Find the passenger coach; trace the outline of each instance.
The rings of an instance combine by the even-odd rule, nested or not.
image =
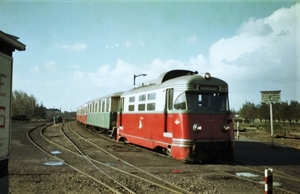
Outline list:
[[[234,155],[234,145],[233,141],[234,135],[232,124],[232,117],[229,108],[228,91],[228,87],[227,83],[217,78],[212,77],[207,72],[203,78],[196,72],[185,70],[172,70],[161,75],[155,82],[144,85],[123,93],[121,96],[121,108],[119,114],[118,121],[117,140],[123,140],[130,143],[135,144],[152,149],[160,149],[169,155],[177,159],[189,161],[196,161],[208,158],[221,159],[227,158],[232,159]]]
[[[78,107],[76,113],[76,117],[77,121],[85,125],[86,127],[87,123],[87,104],[83,104],[82,106]]]
[[[91,127],[99,131],[112,132],[112,128],[116,128],[117,124],[117,115],[119,104],[120,96],[122,92],[118,92],[113,94],[105,96],[92,100],[81,106],[77,109],[77,120],[81,123],[89,127]]]

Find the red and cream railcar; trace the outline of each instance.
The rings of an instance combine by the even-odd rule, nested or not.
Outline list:
[[[85,125],[87,125],[87,117],[88,105],[86,104],[84,104],[82,105],[77,108],[76,115],[76,120],[81,123]]]
[[[196,161],[208,158],[221,159],[227,158],[231,159],[234,155],[234,134],[232,124],[232,117],[229,109],[228,92],[228,87],[227,83],[221,80],[210,76],[208,73],[203,77],[194,72],[186,70],[172,70],[161,75],[154,83],[146,84],[123,93],[121,96],[121,108],[118,117],[117,140],[122,140],[145,147],[152,149],[160,149],[177,159],[189,161]]]

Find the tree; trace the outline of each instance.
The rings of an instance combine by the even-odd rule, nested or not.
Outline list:
[[[24,92],[15,90],[14,92],[13,90],[12,101],[12,111],[13,115],[26,115],[27,117],[31,117],[33,114],[34,109],[36,101],[34,97],[33,96],[29,96]]]
[[[298,127],[298,122],[300,118],[300,104],[296,101],[291,101],[290,104],[291,117],[293,118],[291,118],[293,121],[294,119],[297,124]]]
[[[250,122],[248,121],[253,120],[256,118],[257,114],[257,110],[254,103],[246,102],[246,104],[244,104],[240,111],[241,118],[242,117],[246,119],[246,122]]]
[[[291,120],[292,116],[293,118],[291,111],[291,106],[287,103],[289,102],[283,102],[281,103],[281,107],[280,111],[282,112],[281,116],[282,114],[282,118],[284,122],[287,120],[289,121],[290,125],[291,125],[292,118]]]
[[[40,105],[37,103],[35,107],[34,113],[34,117],[37,118],[45,118],[46,116],[46,108],[44,107],[42,101]]]
[[[298,124],[300,117],[300,103],[296,101],[291,101],[289,104],[288,102],[274,103],[272,104],[273,108],[272,110],[273,112],[273,118],[284,122],[289,121],[290,127],[294,121]],[[266,120],[270,120],[270,105],[266,103],[260,103],[262,104],[256,106],[252,103],[248,102],[247,101],[240,110],[240,116],[248,121],[251,119],[259,118],[260,120],[264,119]]]
[[[265,103],[260,103],[262,104],[258,105],[257,110],[258,108],[257,114],[258,112],[257,117],[261,120],[269,120],[270,118],[270,111],[269,104]]]

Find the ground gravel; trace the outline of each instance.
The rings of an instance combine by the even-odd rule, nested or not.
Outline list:
[[[13,194],[24,193],[28,194],[33,193],[44,193],[46,194],[59,193],[112,193],[92,180],[80,174],[66,165],[56,166],[46,165],[47,162],[54,160],[36,148],[27,140],[26,133],[31,126],[27,126],[14,124],[13,126],[11,144],[11,155],[9,165],[9,180],[10,178],[9,192]],[[226,166],[218,164],[195,165],[182,163],[168,158],[162,159],[161,166],[153,166],[146,161],[149,156],[137,151],[141,160],[145,160],[144,165],[144,169],[169,182],[193,193],[214,194],[230,194],[247,193],[252,194],[264,192],[264,185],[260,185],[255,183],[245,183],[238,178],[217,172],[222,171]],[[261,139],[262,135],[256,138],[254,134],[247,135],[245,133],[240,135],[240,140],[251,141],[265,141],[267,138]],[[148,184],[146,185],[135,185],[136,188],[147,188],[147,193],[155,193],[154,185]],[[280,144],[286,146],[290,144],[282,139],[276,139],[276,144]],[[299,143],[292,141],[291,145],[296,148],[299,147]],[[138,190],[137,193],[145,193]],[[244,149],[245,152],[250,149]],[[228,169],[233,168],[229,166]],[[120,147],[119,149],[124,149]]]

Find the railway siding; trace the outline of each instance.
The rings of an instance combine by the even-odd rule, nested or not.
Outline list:
[[[107,151],[112,152],[134,165],[166,181],[191,193],[261,193],[264,191],[263,174],[265,168],[274,168],[274,181],[279,184],[274,186],[275,193],[297,193],[299,183],[300,165],[299,150],[280,146],[273,148],[266,142],[252,141],[243,137],[236,143],[236,163],[217,163],[187,164],[177,160],[166,157],[162,157],[157,154],[131,145],[123,144],[112,141],[104,143],[99,136],[83,130],[76,122],[72,123],[76,132],[98,144],[104,147]],[[46,162],[55,161],[55,159],[43,153],[32,145],[26,137],[26,132],[34,126],[30,124],[23,124],[13,125],[12,138],[11,144],[12,148],[11,159],[9,166],[10,174],[10,193],[109,193],[114,193],[107,190],[99,190],[99,184],[64,164],[62,165],[45,165]],[[130,188],[135,188],[137,193],[143,192],[152,193],[158,193],[155,185],[137,181],[124,177],[119,181],[128,184]],[[49,138],[57,142],[61,142],[59,128],[51,125],[45,132]],[[89,151],[87,155],[93,158],[99,156],[99,153],[95,151]],[[119,162],[113,162],[110,160],[106,160],[109,165],[113,166],[124,165]],[[256,175],[259,176],[249,177],[244,177],[237,173]],[[88,146],[83,139],[78,138],[82,145]],[[63,151],[58,148],[48,149],[55,151]],[[137,171],[131,170],[132,174],[141,174]],[[119,177],[115,172],[114,176]],[[65,141],[65,146],[69,146]],[[87,165],[82,162],[81,165]]]

